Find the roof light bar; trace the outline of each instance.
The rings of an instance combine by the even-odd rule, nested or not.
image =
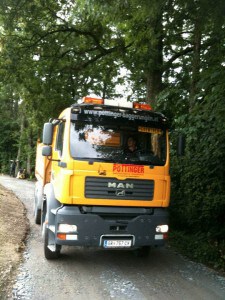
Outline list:
[[[152,110],[152,108],[149,104],[145,103],[132,102],[121,100],[105,100],[101,98],[97,98],[88,96],[84,96],[86,97],[83,97],[83,103],[90,104],[102,104],[114,106],[120,107],[124,107],[137,109],[144,110]]]
[[[92,104],[104,104],[104,100],[101,98],[96,98],[85,96],[87,97],[83,97],[83,103]]]
[[[152,110],[152,108],[149,104],[143,103],[134,102],[133,104],[133,108],[137,109],[146,110]]]

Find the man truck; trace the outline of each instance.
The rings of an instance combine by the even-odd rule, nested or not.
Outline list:
[[[166,117],[160,113],[154,112],[148,104],[117,101],[88,97],[83,97],[83,103],[75,104],[63,111],[57,119],[52,119],[44,125],[42,143],[38,142],[37,149],[35,174],[36,178],[34,212],[36,224],[41,224],[44,246],[44,252],[46,259],[55,259],[60,255],[62,245],[76,246],[97,247],[105,249],[126,249],[137,250],[141,254],[146,255],[150,247],[164,245],[168,234],[168,208],[170,196],[169,155],[168,124]],[[136,145],[135,151],[126,151],[129,137],[134,138]]]

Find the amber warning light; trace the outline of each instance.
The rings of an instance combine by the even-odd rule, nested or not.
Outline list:
[[[133,108],[137,109],[148,110],[152,110],[152,108],[149,104],[143,103],[134,102],[133,104]]]
[[[86,97],[88,96],[84,97],[83,98],[83,103],[94,104],[104,104],[104,100],[101,98]]]

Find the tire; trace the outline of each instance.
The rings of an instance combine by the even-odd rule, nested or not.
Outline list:
[[[48,225],[45,221],[42,226],[43,227],[42,229],[44,240],[44,253],[45,257],[47,260],[51,260],[59,258],[60,255],[61,245],[58,245],[54,243],[54,233],[49,230]],[[54,249],[50,250],[49,247],[50,246],[51,246],[56,249]]]
[[[55,199],[53,190],[50,185],[48,185],[47,192],[45,196],[46,201],[43,201],[42,212],[41,216],[42,230],[42,234],[44,242],[44,252],[45,258],[49,260],[53,259],[57,259],[60,255],[61,245],[57,245],[55,242],[55,233],[50,228],[55,226],[55,216],[52,212],[51,210],[59,207],[60,203]]]
[[[137,249],[134,250],[134,252],[135,256],[140,257],[144,257],[142,258],[147,257],[149,256],[150,248],[152,247],[148,246],[144,246],[142,247],[141,247]]]
[[[34,200],[34,218],[35,224],[36,224],[40,225],[41,223],[41,208],[38,208],[38,204],[42,199],[42,192],[40,196],[40,185],[38,185],[38,182],[35,187]]]
[[[37,206],[37,200],[35,196],[34,211],[34,218],[35,224],[36,224],[40,225],[41,223],[41,209],[38,209]]]

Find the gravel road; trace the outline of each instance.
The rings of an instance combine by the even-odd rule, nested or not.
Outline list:
[[[8,189],[13,191],[21,200],[25,204],[30,222],[30,232],[26,250],[24,254],[24,261],[20,267],[18,275],[13,290],[13,299],[52,300],[97,299],[119,299],[158,300],[181,299],[185,300],[193,299],[200,300],[225,299],[225,278],[214,271],[200,264],[197,264],[186,259],[168,248],[152,249],[148,258],[143,258],[135,257],[133,253],[128,251],[105,251],[97,249],[88,249],[68,247],[62,247],[62,255],[58,260],[52,261],[48,261],[44,258],[40,227],[34,223],[33,212],[34,182],[12,178],[5,176],[0,176],[0,183]]]

